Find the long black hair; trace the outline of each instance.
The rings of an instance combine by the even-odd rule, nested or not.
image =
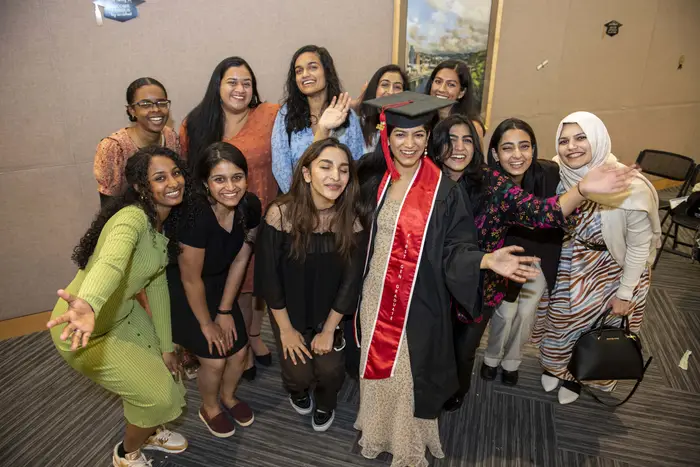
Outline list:
[[[249,107],[254,108],[260,104],[261,100],[258,92],[256,76],[248,63],[241,57],[233,56],[222,60],[213,71],[202,101],[186,116],[186,126],[188,143],[186,150],[190,169],[194,170],[203,151],[213,143],[222,140],[225,124],[225,116],[221,103],[220,90],[222,79],[229,68],[243,66],[249,71],[252,81],[252,97]]]
[[[127,106],[130,106],[135,103],[133,101],[136,91],[142,87],[149,85],[154,85],[160,87],[164,93],[167,99],[167,92],[163,84],[154,78],[148,77],[142,77],[135,80],[127,87],[126,94],[126,98]],[[129,112],[127,107],[127,114],[131,122],[135,122],[137,121],[136,117]]]
[[[222,161],[227,161],[239,167],[244,173],[246,178],[248,177],[248,168],[247,161],[243,153],[235,146],[226,142],[219,141],[212,144],[204,150],[200,157],[194,172],[195,182],[195,192],[202,198],[207,199],[210,205],[215,203],[204,187],[207,185],[212,169]],[[246,214],[248,211],[248,203],[247,198],[244,194],[236,207],[234,218],[236,222],[244,226],[244,230],[247,223]]]
[[[538,147],[536,137],[533,129],[528,123],[520,119],[514,118],[508,118],[500,123],[494,131],[491,137],[487,154],[488,164],[491,167],[508,175],[499,162],[493,156],[493,151],[498,152],[498,147],[505,133],[510,130],[521,130],[528,134],[533,150],[532,160],[531,164],[524,174],[522,179],[521,188],[525,191],[539,197],[544,197],[551,196],[549,193],[556,189],[557,177],[548,176],[549,172],[558,172],[555,162],[545,161],[538,161]],[[556,183],[552,186],[552,180],[556,179]]]
[[[181,204],[172,208],[163,226],[163,230],[169,239],[168,248],[168,256],[171,261],[175,261],[180,251],[178,243],[178,234],[185,219],[192,212],[189,208],[191,204],[191,187],[184,164],[177,154],[169,148],[157,146],[150,146],[139,150],[127,160],[125,171],[127,190],[123,195],[112,199],[102,207],[90,226],[73,251],[72,260],[81,269],[85,269],[90,258],[93,254],[104,226],[112,216],[125,207],[133,205],[143,210],[147,216],[155,239],[156,228],[158,216],[152,193],[148,176],[148,170],[152,158],[158,156],[171,158],[182,171],[185,178],[184,196]]]
[[[362,100],[362,104],[359,110],[359,115],[364,141],[368,147],[372,142],[374,137],[377,133],[377,125],[379,122],[379,109],[363,103],[369,100],[376,98],[377,90],[381,77],[386,73],[393,72],[401,74],[403,82],[403,91],[408,90],[410,82],[407,73],[397,65],[391,64],[382,67],[377,70],[369,81]]]
[[[444,170],[444,162],[452,153],[453,149],[449,133],[450,129],[454,126],[460,124],[466,125],[469,129],[474,141],[473,145],[474,149],[473,155],[471,160],[465,169],[460,181],[465,188],[469,196],[471,205],[476,216],[482,201],[485,181],[484,176],[485,161],[479,142],[479,137],[473,122],[467,115],[457,114],[453,114],[448,117],[439,123],[433,130],[428,153],[437,166]]]
[[[449,115],[460,114],[466,115],[473,119],[480,120],[479,113],[475,99],[473,79],[468,64],[462,60],[454,59],[449,59],[438,64],[431,74],[427,82],[424,93],[430,95],[433,82],[436,76],[440,70],[447,68],[453,69],[458,74],[461,90],[464,90],[464,95],[452,107]]]
[[[297,86],[295,66],[297,59],[304,53],[310,52],[315,53],[319,56],[324,72],[326,84],[325,92],[326,96],[326,103],[329,103],[334,96],[338,96],[342,91],[342,86],[336,70],[332,57],[326,48],[313,45],[307,45],[297,50],[293,56],[289,67],[287,79],[285,86],[285,94],[283,102],[287,106],[285,120],[286,130],[289,136],[294,132],[302,131],[311,125],[311,116],[307,96],[305,96]],[[349,118],[340,126],[346,129],[349,124]]]

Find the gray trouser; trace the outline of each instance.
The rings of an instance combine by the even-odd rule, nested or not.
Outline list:
[[[516,371],[519,367],[522,359],[521,354],[523,345],[528,341],[531,332],[539,301],[547,286],[544,276],[541,272],[537,277],[524,284],[516,301],[511,303],[504,301],[497,307],[491,321],[491,326],[488,338],[488,343],[484,358],[484,364],[493,367],[501,366],[505,371]]]

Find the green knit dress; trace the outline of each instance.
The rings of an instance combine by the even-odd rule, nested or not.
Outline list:
[[[154,427],[176,419],[185,403],[184,398],[185,389],[181,382],[176,383],[163,361],[162,352],[173,352],[171,333],[170,302],[165,272],[167,261],[167,238],[153,229],[144,211],[136,206],[129,206],[118,211],[105,225],[100,235],[96,248],[85,269],[79,271],[66,290],[89,303],[95,312],[95,328],[87,347],[70,352],[70,339],[62,342],[59,337],[65,325],[55,326],[51,331],[53,340],[60,354],[70,366],[104,388],[122,398],[126,421],[140,427]],[[135,298],[136,294],[145,288],[152,314],[152,320]],[[52,319],[66,312],[68,304],[60,298],[52,311]]]

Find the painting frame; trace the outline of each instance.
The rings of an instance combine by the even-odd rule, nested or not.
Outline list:
[[[491,0],[491,6],[484,76],[480,113],[488,130],[491,121],[492,105],[500,36],[503,7],[503,0]],[[406,69],[406,60],[408,9],[408,0],[394,0],[393,32],[392,37],[392,62],[399,65],[402,69]]]

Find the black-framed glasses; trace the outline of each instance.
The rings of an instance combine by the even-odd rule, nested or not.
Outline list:
[[[144,110],[148,110],[155,107],[161,110],[166,110],[170,108],[171,102],[170,100],[165,99],[163,100],[154,101],[146,100],[141,100],[130,105]]]

